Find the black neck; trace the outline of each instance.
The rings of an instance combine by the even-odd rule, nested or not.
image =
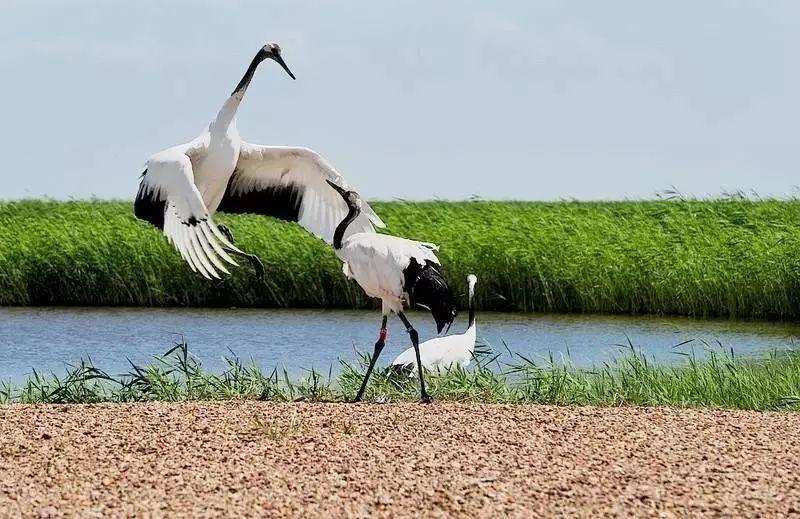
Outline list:
[[[240,81],[237,85],[232,94],[233,95],[240,93],[243,95],[249,85],[258,66],[265,58],[263,51],[259,51],[251,62]]]
[[[475,320],[475,305],[474,296],[470,297],[469,304],[469,322],[468,326],[470,327],[474,324]]]
[[[342,239],[347,228],[352,222],[359,215],[360,211],[356,206],[349,206],[349,212],[336,228],[333,238],[333,247],[337,250],[342,248]]]

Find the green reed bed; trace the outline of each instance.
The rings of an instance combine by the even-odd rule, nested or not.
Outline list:
[[[388,233],[439,243],[445,271],[460,291],[467,273],[479,275],[477,300],[480,309],[527,311],[640,313],[767,318],[800,318],[800,201],[704,200],[530,203],[524,202],[376,202],[374,206],[388,224]],[[240,248],[259,254],[268,269],[266,279],[258,282],[246,262],[224,281],[210,283],[192,272],[157,232],[134,219],[129,202],[69,202],[25,201],[0,203],[0,304],[264,306],[269,307],[362,307],[369,304],[358,287],[344,279],[332,250],[295,225],[255,216],[219,216],[218,221],[229,224]]]
[[[488,354],[480,354],[469,369],[456,369],[428,374],[429,391],[440,401],[495,403],[611,406],[626,405],[731,408],[755,410],[800,409],[800,353],[791,351],[773,354],[762,360],[745,360],[719,350],[712,350],[706,359],[699,360],[690,354],[686,363],[675,367],[656,366],[632,347],[615,361],[587,370],[551,360],[539,363],[517,356],[515,362],[505,363]],[[240,399],[277,401],[345,401],[354,395],[361,381],[367,360],[363,358],[355,363],[343,363],[337,376],[311,370],[297,380],[278,370],[264,371],[252,362],[244,362],[232,353],[225,358],[226,367],[220,374],[206,371],[184,341],[146,365],[132,365],[126,374],[111,374],[95,366],[87,359],[67,368],[63,375],[34,372],[22,386],[0,385],[0,403],[73,403],[224,400]],[[419,395],[416,377],[387,368],[373,374],[365,399],[374,402],[416,401]]]

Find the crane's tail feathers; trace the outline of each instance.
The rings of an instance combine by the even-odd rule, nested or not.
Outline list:
[[[441,272],[438,265],[430,260],[425,260],[424,264],[419,264],[413,256],[409,265],[404,272],[404,290],[410,295],[410,304],[420,306],[429,310],[437,323],[437,333],[441,333],[445,327],[449,328],[457,314],[457,304],[455,296]]]

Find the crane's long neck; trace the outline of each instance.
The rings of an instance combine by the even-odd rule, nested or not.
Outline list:
[[[231,96],[236,97],[241,101],[253,77],[256,70],[260,64],[266,57],[263,50],[260,50],[254,57],[244,74],[232,93]]]
[[[472,327],[474,325],[476,316],[475,313],[474,289],[470,288],[469,295],[469,314],[468,327]]]
[[[265,59],[263,51],[259,51],[253,59],[239,82],[230,96],[223,105],[211,127],[213,129],[221,129],[226,128],[235,121],[235,117],[242,100],[248,88],[256,70],[261,62]]]
[[[349,209],[348,213],[335,229],[333,240],[333,245],[334,249],[338,250],[342,248],[342,241],[347,228],[358,216],[360,213],[360,209],[353,205],[348,204]]]

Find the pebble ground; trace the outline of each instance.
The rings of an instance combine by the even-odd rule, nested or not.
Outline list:
[[[605,515],[664,516],[783,516],[800,514],[800,414],[628,407],[616,408],[517,406],[462,404],[329,404],[232,402],[224,403],[167,403],[41,406],[0,405],[0,517],[37,517],[328,516],[431,516],[524,517],[538,515],[587,516]]]

